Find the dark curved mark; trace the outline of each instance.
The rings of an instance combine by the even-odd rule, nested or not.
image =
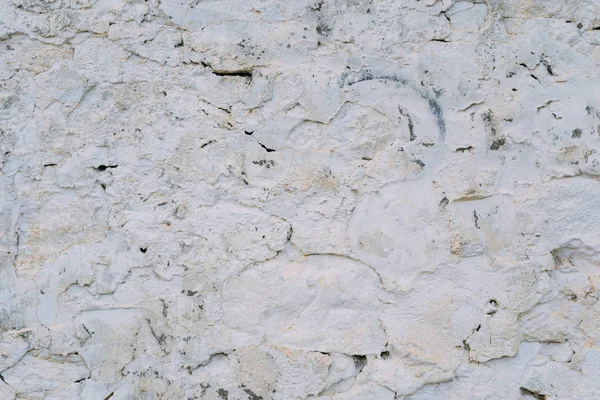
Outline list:
[[[384,80],[396,82],[409,87],[416,91],[420,96],[428,102],[429,109],[436,120],[438,127],[440,140],[442,143],[445,139],[446,131],[446,127],[442,109],[435,99],[435,96],[424,90],[411,84],[407,79],[396,74],[381,73],[375,72],[370,69],[363,69],[356,73],[350,72],[346,72],[341,75],[339,83],[340,88],[347,86],[351,86],[361,82],[373,80]]]
[[[409,85],[409,81],[406,79],[397,75],[375,73],[369,69],[363,69],[356,73],[348,72],[343,73],[340,79],[340,87],[349,86],[365,81],[374,80],[389,80],[400,83],[404,85]]]

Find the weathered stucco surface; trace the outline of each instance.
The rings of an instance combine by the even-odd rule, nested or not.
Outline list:
[[[446,399],[599,399],[600,395],[600,6],[599,0],[0,0],[0,400],[208,399],[439,400]]]

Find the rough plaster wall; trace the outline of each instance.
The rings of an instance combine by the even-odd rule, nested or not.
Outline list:
[[[366,399],[600,399],[600,95],[600,2],[596,0],[284,0],[0,0],[0,399],[186,399]]]

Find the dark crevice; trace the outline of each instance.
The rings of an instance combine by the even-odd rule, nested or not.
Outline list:
[[[92,334],[85,325],[82,324],[83,329],[84,329],[89,336],[92,337]]]
[[[252,78],[252,71],[244,70],[213,70],[212,73],[217,76],[234,76],[246,78]]]
[[[466,146],[468,147],[458,148],[454,151],[456,152],[460,152],[464,153],[464,152],[472,150],[474,148],[471,146]]]
[[[548,397],[547,396],[538,392],[532,391],[523,387],[520,387],[520,391],[522,395],[527,395],[532,397],[538,400],[544,400]]]
[[[543,65],[545,66],[547,71],[549,75],[554,76],[554,74],[553,70],[551,66],[546,60],[542,60]]]
[[[467,342],[466,340],[467,339],[463,340],[463,346],[465,350],[469,352],[470,350],[470,346]]]
[[[266,152],[275,152],[276,150],[269,148],[268,148],[264,145],[263,144],[258,142],[258,143],[262,148],[266,150]]]
[[[110,168],[111,169],[116,168],[119,166],[117,165],[99,165],[99,166],[94,168],[95,170],[100,171],[105,171],[105,170]]]

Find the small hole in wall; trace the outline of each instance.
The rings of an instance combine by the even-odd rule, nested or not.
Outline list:
[[[146,253],[147,251],[147,247],[140,247],[140,251],[143,253]]]
[[[358,371],[360,373],[367,364],[367,357],[363,355],[353,355],[355,366]]]
[[[380,353],[380,357],[385,360],[386,359],[388,359],[390,355],[389,351],[384,351]]]

